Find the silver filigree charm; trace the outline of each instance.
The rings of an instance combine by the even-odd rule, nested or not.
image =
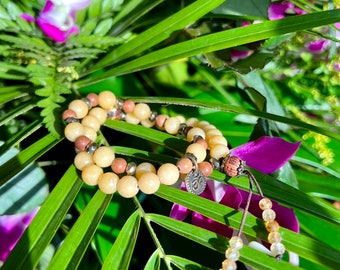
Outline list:
[[[199,170],[191,170],[186,176],[185,182],[186,188],[189,192],[194,194],[199,195],[205,190],[206,184],[206,178],[203,173]]]

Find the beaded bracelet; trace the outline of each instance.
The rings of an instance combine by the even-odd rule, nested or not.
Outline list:
[[[76,155],[74,161],[75,167],[81,171],[82,180],[87,184],[93,186],[97,185],[101,191],[107,194],[112,194],[117,191],[122,197],[131,198],[141,191],[146,194],[152,194],[156,192],[161,184],[168,185],[174,185],[179,179],[184,180],[187,191],[198,195],[202,193],[206,186],[206,178],[210,176],[213,169],[220,170],[230,177],[239,177],[245,174],[249,179],[249,193],[246,205],[242,217],[238,234],[230,239],[229,246],[225,254],[226,258],[222,264],[222,270],[236,269],[236,262],[239,258],[239,251],[244,244],[241,237],[253,190],[252,185],[254,184],[261,197],[259,204],[260,209],[263,210],[262,217],[266,224],[266,228],[269,232],[268,239],[273,256],[280,260],[285,252],[285,246],[281,243],[282,237],[278,231],[280,226],[275,219],[276,215],[270,199],[264,197],[261,188],[253,175],[247,169],[244,161],[235,156],[230,156],[227,140],[223,137],[222,132],[208,122],[192,118],[186,120],[181,116],[171,117],[151,111],[149,106],[144,103],[135,104],[132,100],[117,99],[111,91],[104,91],[98,94],[90,93],[85,98],[72,101],[62,115],[66,125],[64,132],[65,137],[70,141],[75,143]],[[176,164],[168,163],[162,164],[157,170],[153,164],[146,162],[139,164],[128,162],[123,158],[117,157],[111,147],[96,144],[97,134],[100,128],[108,118],[123,121],[134,124],[140,124],[148,128],[155,127],[170,134],[184,136],[189,143],[184,155]],[[113,170],[104,172],[109,167]]]

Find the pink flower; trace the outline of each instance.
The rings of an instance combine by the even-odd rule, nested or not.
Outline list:
[[[11,215],[6,215],[0,216],[0,261],[4,262],[22,235],[25,230],[28,226],[35,215],[38,212],[39,208],[36,208],[29,212]]]
[[[262,137],[254,141],[249,142],[231,150],[231,156],[236,156],[245,161],[251,167],[263,173],[268,174],[277,170],[290,160],[300,146],[300,143],[289,143],[280,138]],[[249,192],[238,189],[232,186],[226,185],[216,181],[208,180],[206,189],[200,196],[204,197],[235,209],[244,209]],[[233,233],[233,229],[225,225],[203,216],[200,213],[192,212],[187,208],[177,204],[174,204],[170,213],[170,217],[180,220],[184,220],[191,213],[192,224],[201,227],[230,238]],[[293,210],[279,205],[277,202],[273,202],[273,209],[277,214],[277,220],[280,225],[296,232],[299,232],[299,224]],[[262,212],[257,205],[261,197],[253,194],[249,208],[249,212],[259,218],[262,218]],[[183,185],[182,189],[186,189]]]
[[[38,16],[36,20],[37,25],[39,26],[46,36],[57,42],[65,42],[69,36],[73,33],[78,34],[79,30],[75,23],[75,18],[76,10],[82,9],[86,7],[90,4],[90,0],[47,0],[45,6]],[[35,19],[33,17],[27,14],[22,14],[21,17],[30,22]]]
[[[306,12],[301,9],[297,7],[292,3],[288,1],[282,1],[284,2],[279,2],[271,3],[268,10],[268,17],[270,20],[274,20],[281,19],[287,16],[288,15],[297,15],[306,14]]]

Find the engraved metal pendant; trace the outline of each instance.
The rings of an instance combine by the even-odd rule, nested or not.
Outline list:
[[[189,192],[194,194],[199,195],[203,192],[206,186],[206,178],[200,170],[191,170],[186,176],[185,182],[186,188]]]

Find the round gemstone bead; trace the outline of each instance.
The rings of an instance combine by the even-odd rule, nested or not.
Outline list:
[[[127,123],[134,124],[136,125],[140,123],[140,119],[139,119],[132,113],[127,113],[125,116],[125,120]]]
[[[115,153],[114,152],[110,147],[106,146],[100,146],[102,147],[97,148],[93,154],[93,159],[94,163],[103,168],[107,167],[111,165],[115,157]]]
[[[97,132],[100,128],[101,125],[98,119],[95,117],[91,115],[88,115],[86,116],[82,119],[81,124],[83,124],[83,126],[89,127],[93,129]]]
[[[139,191],[137,179],[134,176],[128,175],[124,176],[117,182],[117,190],[119,194],[123,197],[128,198],[130,198],[136,195],[138,192]]]
[[[178,161],[176,165],[177,165],[179,172],[179,173],[183,174],[187,174],[193,169],[193,165],[191,160],[189,158],[185,157],[182,158]]]
[[[279,258],[285,253],[285,248],[283,244],[278,242],[274,242],[276,243],[271,244],[270,249],[272,253],[273,256]]]
[[[135,103],[131,100],[125,100],[123,104],[122,108],[125,113],[132,113],[135,107]]]
[[[151,172],[144,172],[138,179],[138,184],[139,188],[143,193],[148,194],[152,194],[156,192],[159,188],[160,184],[160,180],[158,176],[155,173]]]
[[[156,127],[161,130],[164,130],[164,126],[165,122],[168,118],[168,116],[164,115],[160,114],[162,115],[159,115],[157,116],[155,122],[156,120]]]
[[[172,134],[177,134],[178,131],[180,126],[180,122],[178,118],[174,117],[167,118],[164,124],[164,128],[167,133]]]
[[[222,269],[220,270],[233,270],[237,269],[237,265],[235,261],[227,259],[223,261],[222,264]]]
[[[206,161],[204,161],[198,164],[198,168],[206,177],[210,176],[213,170],[213,169],[212,165],[208,162]]]
[[[238,249],[236,249],[228,248],[225,253],[225,257],[230,260],[235,261],[237,261],[239,259],[240,255]]]
[[[227,146],[228,146],[227,140],[223,136],[219,135],[215,135],[211,137],[209,137],[208,142],[208,144],[210,148],[216,146],[214,145],[219,145],[221,144]]]
[[[98,96],[98,102],[101,108],[102,107],[104,110],[108,110],[113,109],[116,103],[116,97],[112,92],[108,91],[102,91]]]
[[[68,109],[73,110],[76,114],[77,118],[80,119],[84,117],[88,114],[88,109],[89,111],[88,105],[82,100],[76,99],[78,100],[74,100],[69,104]]]
[[[272,208],[272,203],[270,199],[268,198],[264,198],[266,197],[262,198],[259,202],[259,207],[261,210],[270,209]]]
[[[82,180],[87,184],[91,186],[93,186],[97,185],[99,177],[103,174],[103,169],[100,167],[94,164],[89,164],[84,167],[82,171]]]
[[[262,217],[264,221],[270,221],[275,220],[276,216],[276,214],[274,210],[270,209],[265,209],[262,213]]]
[[[179,171],[177,167],[173,164],[169,163],[164,163],[166,164],[162,164],[158,169],[157,172],[158,178],[159,176],[160,183],[167,185],[172,185],[176,183],[178,181],[179,177]]]
[[[65,120],[69,118],[76,118],[76,114],[73,110],[69,109],[68,109],[64,111],[62,116],[63,120]]]
[[[81,151],[83,152],[79,152],[75,157],[74,162],[75,167],[79,170],[81,170],[86,166],[90,164],[93,164],[92,155],[86,152],[87,151]]]
[[[266,221],[265,226],[268,232],[276,232],[278,231],[280,227],[279,223],[275,220],[272,220],[267,222]]]
[[[94,107],[98,105],[99,99],[97,94],[93,93],[89,93],[86,97],[89,101],[90,100],[92,108],[93,107]]]
[[[115,173],[111,172],[106,172],[99,177],[98,182],[98,186],[101,191],[106,194],[112,194],[116,192],[117,188],[116,188],[119,178]]]
[[[223,169],[224,173],[231,177],[239,176],[240,169],[242,165],[242,160],[235,156],[228,157],[225,161]]]
[[[204,139],[205,139],[205,131],[204,133],[203,129],[196,127],[194,127],[190,129],[187,133],[187,141],[189,142],[193,142],[195,137],[195,136],[199,136]]]
[[[243,246],[243,240],[238,236],[232,236],[234,237],[230,238],[229,243],[231,249],[234,249],[238,250],[242,248]]]
[[[151,113],[150,107],[147,104],[143,103],[138,103],[140,104],[136,104],[134,110],[133,109],[133,113],[141,122],[141,120],[145,120],[148,119]]]
[[[201,145],[197,143],[193,143],[189,145],[186,150],[186,153],[190,153],[194,155],[196,158],[198,163],[203,162],[206,157],[206,149]]]
[[[79,136],[75,141],[75,146],[77,150],[81,151],[85,151],[92,142],[88,137],[81,135],[83,136]]]
[[[282,241],[282,237],[280,233],[278,232],[270,232],[268,235],[268,241],[269,243],[280,242]]]
[[[152,172],[150,173],[156,173],[156,169],[155,169],[154,165],[150,164],[152,163],[146,162],[142,162],[144,163],[140,163],[136,168],[135,175],[138,180],[144,173]]]
[[[89,127],[86,127],[85,125],[84,130],[85,128],[84,135],[84,136],[88,137],[91,141],[96,141],[97,137],[97,132],[93,129]]]
[[[125,172],[127,165],[127,161],[125,159],[121,158],[115,158],[112,163],[111,165],[112,171],[116,173],[117,174],[121,174]]]
[[[68,124],[65,128],[64,132],[65,136],[69,141],[74,142],[75,142],[76,139],[81,136],[84,135],[85,129],[83,125],[78,122],[75,122]]]
[[[220,144],[216,144],[211,147],[210,148],[210,155],[211,157],[216,159],[225,158],[229,153],[229,149],[226,145]]]
[[[100,125],[104,124],[107,118],[107,114],[106,111],[99,107],[95,107],[90,110],[89,115],[94,116],[99,121]]]

